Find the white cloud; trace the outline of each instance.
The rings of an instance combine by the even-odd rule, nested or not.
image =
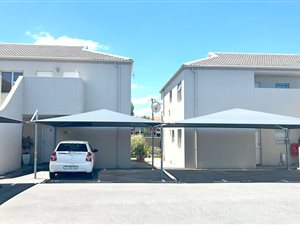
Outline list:
[[[49,33],[44,31],[41,31],[41,32],[37,34],[33,34],[32,32],[28,31],[24,34],[33,38],[35,42],[35,44],[48,45],[56,45],[75,46],[83,46],[88,47],[89,50],[91,50],[95,51],[100,49],[104,50],[108,50],[110,48],[108,45],[104,45],[94,41],[76,38],[72,38],[64,35],[62,36],[56,37],[56,38]]]
[[[131,86],[132,91],[133,90],[142,89],[143,87],[143,85],[137,84],[136,83],[132,83]]]
[[[147,95],[149,96],[138,98],[132,98],[132,101],[133,105],[143,105],[151,103],[151,100],[152,98],[157,99],[157,96],[153,95]]]
[[[148,107],[146,107],[136,110],[134,110],[135,116],[140,116],[138,117],[147,116],[151,116],[152,113],[151,108],[149,105]]]

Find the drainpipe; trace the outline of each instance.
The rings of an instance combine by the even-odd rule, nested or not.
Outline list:
[[[198,115],[198,78],[198,72],[193,69],[190,71],[192,72],[194,76],[193,75],[194,89],[194,117],[197,117]],[[197,128],[195,128],[194,131],[194,146],[195,162],[195,167],[197,170],[198,166],[198,152],[197,139],[198,135]]]
[[[115,61],[114,65],[117,69],[117,111],[120,112],[121,112],[121,80],[121,69],[120,65],[118,65]],[[116,166],[118,169],[119,165],[119,138],[120,130],[121,129],[117,128],[117,138],[116,159]]]
[[[289,129],[278,125],[276,126],[278,127],[284,131],[285,133],[285,151],[286,157],[285,155],[286,163],[287,170],[289,170],[289,145],[290,142],[289,137]]]
[[[285,137],[286,151],[286,157],[287,169],[289,169],[289,130],[288,128],[284,128],[285,133]]]
[[[120,65],[119,65],[116,63],[114,63],[114,65],[117,69],[117,111],[120,112],[121,112],[121,108],[122,110],[121,105],[121,69]]]

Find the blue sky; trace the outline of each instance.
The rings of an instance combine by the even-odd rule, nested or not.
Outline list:
[[[62,42],[87,43],[99,51],[130,57],[134,60],[132,96],[137,114],[149,114],[150,110],[149,101],[151,97],[160,98],[159,91],[162,87],[183,63],[205,57],[209,51],[252,52],[289,53],[300,54],[300,1],[186,1],[153,1],[149,0],[143,1],[62,1],[0,1],[0,23],[1,29],[0,42],[34,43],[46,41]]]

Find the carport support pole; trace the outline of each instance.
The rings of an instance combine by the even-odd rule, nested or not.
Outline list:
[[[289,169],[289,130],[288,128],[284,128],[285,133],[285,137],[286,151],[286,157],[287,169]]]
[[[164,168],[163,167],[164,152],[163,145],[164,147],[163,140],[163,127],[161,124],[161,172],[163,173]]]
[[[38,178],[37,177],[37,153],[38,155],[37,151],[38,153],[37,149],[38,143],[37,145],[38,139],[38,125],[39,124],[35,123],[35,135],[34,150],[34,179]],[[38,120],[38,113],[36,110],[36,115],[35,120]]]
[[[151,131],[152,143],[152,171],[154,168],[154,127],[151,127]]]

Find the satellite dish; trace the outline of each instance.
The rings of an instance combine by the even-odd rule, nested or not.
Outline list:
[[[155,101],[152,105],[152,111],[155,113],[159,112],[161,110],[161,106],[160,103],[156,102]]]

